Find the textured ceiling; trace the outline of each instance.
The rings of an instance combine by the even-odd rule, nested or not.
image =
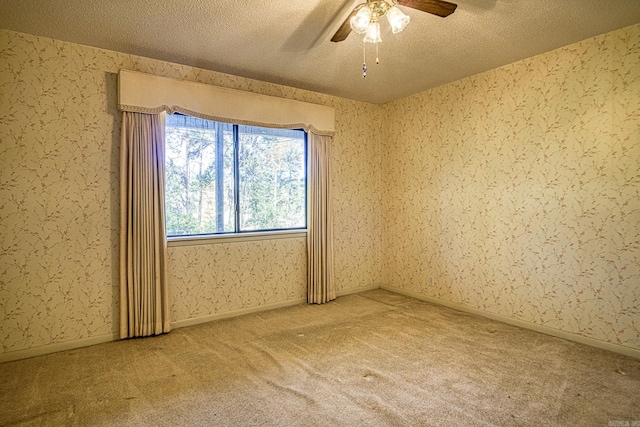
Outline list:
[[[383,42],[379,46],[381,64],[375,65],[375,50],[370,44],[367,52],[368,74],[365,80],[361,76],[363,53],[361,37],[353,32],[345,42],[335,43],[329,41],[352,7],[364,0],[272,0],[268,1],[244,0],[0,0],[0,28],[8,29],[174,62],[378,104],[390,101],[597,35],[640,22],[640,0],[458,0],[457,11],[446,19],[410,9],[400,7],[412,18],[404,32],[392,35],[385,19],[381,21]]]

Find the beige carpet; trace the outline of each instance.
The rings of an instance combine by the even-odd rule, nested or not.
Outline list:
[[[0,365],[0,425],[181,426],[583,426],[640,425],[640,360],[569,342],[380,290],[343,297],[323,306],[302,305],[179,329],[160,337],[114,342]]]

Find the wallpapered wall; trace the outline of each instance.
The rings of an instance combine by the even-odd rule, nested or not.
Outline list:
[[[332,106],[336,108],[336,135],[334,139],[333,180],[334,187],[336,279],[339,292],[380,283],[380,234],[379,135],[370,123],[378,123],[379,107],[326,95],[60,41],[0,30],[0,229],[0,353],[113,334],[117,329],[120,116],[117,110],[117,73],[122,68]],[[306,267],[305,238],[169,248],[169,278],[173,321],[179,321],[305,297]]]
[[[388,119],[382,145],[383,283],[410,292],[640,350],[640,88],[640,24],[597,37],[412,96],[383,106]]]
[[[116,110],[117,70],[123,68],[336,107],[337,132],[333,148],[336,276],[339,291],[384,284],[423,295],[609,342],[640,349],[640,113],[640,26],[633,26],[431,90],[384,106],[376,106],[297,89],[0,29],[0,354],[112,334],[117,330],[120,113]],[[304,238],[169,248],[169,271],[173,320],[181,321],[304,297],[306,263]]]

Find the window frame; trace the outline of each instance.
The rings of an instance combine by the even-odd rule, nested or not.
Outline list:
[[[240,200],[240,161],[239,157],[240,135],[239,128],[244,125],[235,123],[219,122],[231,125],[233,130],[233,153],[234,183],[233,187],[235,208],[234,213],[234,222],[235,230],[211,233],[176,235],[166,234],[167,246],[173,247],[178,246],[186,246],[245,241],[252,241],[306,237],[309,218],[308,217],[308,132],[303,129],[281,129],[300,131],[304,134],[303,146],[304,168],[304,226],[300,227],[253,230],[240,230],[241,205]],[[275,129],[263,126],[246,125],[250,127],[265,129]],[[166,208],[166,191],[165,193],[165,210]],[[166,211],[165,213],[165,228],[166,226]],[[167,185],[165,177],[165,190]],[[174,113],[189,116],[186,114]]]

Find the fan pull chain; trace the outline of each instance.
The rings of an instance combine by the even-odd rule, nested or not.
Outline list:
[[[379,62],[378,47],[378,43],[375,43],[376,47],[376,64],[379,64],[380,60]]]
[[[364,78],[366,78],[367,73],[366,58],[366,43],[363,43],[363,57],[362,76]]]

